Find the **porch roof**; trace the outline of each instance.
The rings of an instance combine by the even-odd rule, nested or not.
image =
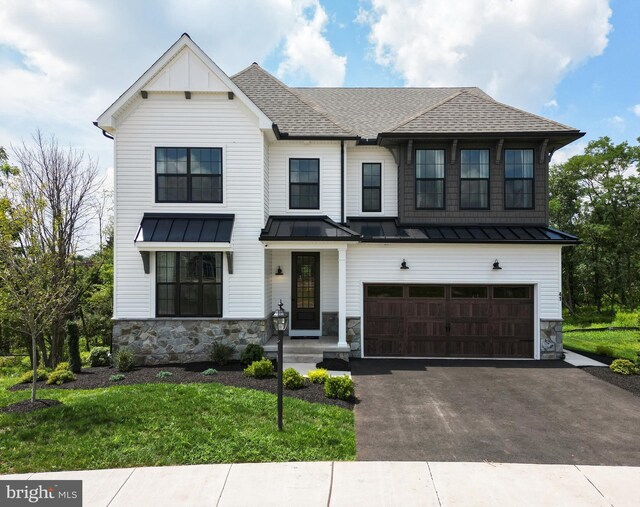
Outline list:
[[[327,216],[319,216],[270,216],[264,228],[261,232],[259,240],[264,241],[359,241],[360,235],[343,225],[336,223]]]

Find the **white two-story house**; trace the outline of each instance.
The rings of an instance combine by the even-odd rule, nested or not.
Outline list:
[[[228,343],[238,350],[250,343],[266,343],[271,337],[270,316],[281,299],[290,314],[290,337],[322,337],[327,357],[500,357],[559,358],[562,352],[561,248],[578,242],[576,238],[548,227],[548,164],[553,151],[584,135],[579,131],[495,101],[477,88],[290,88],[254,63],[230,78],[185,34],[98,118],[96,125],[113,138],[115,169],[115,286],[113,348],[130,348],[142,364],[206,360],[214,342]]]

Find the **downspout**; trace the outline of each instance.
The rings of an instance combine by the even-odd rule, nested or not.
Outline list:
[[[113,140],[114,138],[103,129],[100,127],[99,126],[97,122],[93,122],[93,125],[97,127],[98,128],[100,128],[104,136],[108,138],[109,139]]]
[[[345,223],[344,202],[345,195],[344,180],[345,176],[344,157],[344,140],[341,140],[341,156],[340,160],[341,168],[341,223],[343,224]]]

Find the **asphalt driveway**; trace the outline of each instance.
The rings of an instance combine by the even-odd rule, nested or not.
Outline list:
[[[640,398],[563,362],[446,360],[352,360],[352,373],[360,402],[355,409],[358,460],[490,461],[494,462],[609,465],[640,465]]]

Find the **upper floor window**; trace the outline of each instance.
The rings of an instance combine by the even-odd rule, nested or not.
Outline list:
[[[362,163],[362,212],[381,212],[381,163]]]
[[[505,209],[529,209],[533,208],[534,185],[534,162],[533,164],[534,152],[532,149],[508,149],[504,151],[505,167]]]
[[[445,209],[445,154],[444,150],[438,149],[421,149],[416,151],[416,209]]]
[[[489,209],[489,150],[461,150],[460,155],[460,209]]]
[[[199,316],[222,317],[222,252],[156,252],[156,316]]]
[[[155,148],[156,202],[194,202],[221,203],[223,199],[222,176],[222,148]]]
[[[319,209],[320,196],[319,187],[319,159],[289,159],[289,209]]]

